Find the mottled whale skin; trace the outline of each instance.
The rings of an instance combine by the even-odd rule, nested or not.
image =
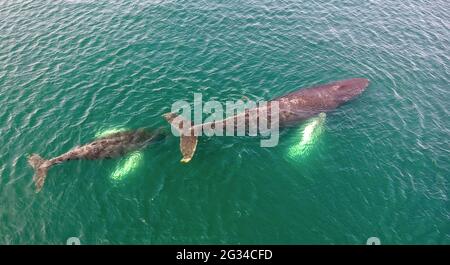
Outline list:
[[[32,154],[28,159],[29,164],[34,168],[35,174],[33,178],[37,193],[41,190],[44,184],[48,170],[52,166],[66,161],[83,159],[90,160],[113,158],[122,156],[128,153],[145,147],[149,144],[156,141],[162,140],[167,134],[162,128],[155,131],[151,131],[144,128],[143,128],[132,131],[119,132],[105,136],[85,145],[78,146],[63,154],[52,159],[46,160],[36,154]]]
[[[303,88],[274,99],[267,104],[267,117],[257,117],[258,121],[263,118],[268,120],[269,125],[272,117],[271,106],[273,102],[277,102],[279,107],[279,126],[287,126],[296,124],[320,113],[328,112],[353,99],[362,93],[369,84],[369,80],[364,78],[352,78],[333,82],[328,84],[315,86],[308,88]],[[175,113],[169,113],[162,115],[172,126],[180,131],[189,127],[190,133],[181,135],[180,138],[180,149],[183,156],[181,162],[189,162],[195,152],[197,141],[196,133],[206,126],[210,128],[220,128],[225,130],[227,124],[233,124],[235,130],[237,130],[237,121],[240,116],[245,116],[245,125],[247,129],[251,118],[249,113],[256,110],[259,115],[258,107],[219,121],[197,125],[193,125],[192,122],[183,120]]]
[[[279,118],[280,126],[284,126],[302,121],[323,112],[328,112],[353,99],[362,93],[366,88],[368,86],[369,80],[364,78],[354,78],[352,79],[342,80],[327,84],[298,90],[275,99],[272,101],[278,101],[279,105],[280,114]]]

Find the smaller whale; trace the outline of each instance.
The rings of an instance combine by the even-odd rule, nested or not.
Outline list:
[[[78,146],[63,154],[54,158],[47,160],[44,159],[37,154],[33,154],[29,156],[28,161],[31,166],[35,171],[33,178],[37,193],[41,190],[44,184],[49,168],[55,164],[59,164],[65,161],[82,159],[89,160],[103,159],[119,157],[145,147],[151,143],[162,140],[167,136],[167,132],[163,129],[158,129],[153,131],[143,128],[132,131],[119,132],[104,136],[86,145]]]

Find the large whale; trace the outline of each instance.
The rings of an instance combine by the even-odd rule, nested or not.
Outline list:
[[[52,159],[46,160],[35,154],[29,156],[28,161],[35,171],[33,178],[37,193],[41,190],[44,184],[49,168],[55,164],[59,164],[65,161],[82,159],[93,160],[98,159],[113,158],[122,156],[128,153],[145,147],[149,144],[156,141],[162,140],[167,134],[163,129],[158,129],[153,131],[143,128],[131,131],[119,132],[104,136],[86,145],[78,146],[63,154]]]
[[[266,108],[266,112],[260,112],[258,108],[245,111],[223,120],[195,125],[191,122],[172,112],[163,115],[166,120],[170,123],[172,127],[179,131],[183,131],[180,136],[180,149],[183,157],[180,161],[185,163],[191,160],[195,152],[198,140],[197,138],[198,132],[202,131],[206,126],[209,128],[218,128],[224,130],[230,122],[236,131],[239,117],[245,118],[245,128],[249,128],[250,118],[250,113],[267,113],[266,118],[269,122],[272,119],[271,115],[278,115],[279,126],[283,126],[292,125],[307,119],[315,115],[333,110],[343,104],[353,99],[363,92],[368,85],[369,80],[364,78],[353,78],[330,83],[297,90],[286,95],[274,99],[267,104]],[[278,103],[278,113],[272,113],[271,107],[275,101]],[[256,118],[259,122],[263,117],[257,116]]]

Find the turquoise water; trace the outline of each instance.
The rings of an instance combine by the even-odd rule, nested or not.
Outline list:
[[[358,1],[156,1],[61,1],[24,0],[0,2],[0,244],[64,244],[69,237],[78,236],[83,244],[269,243],[274,244],[364,244],[369,237],[378,236],[383,244],[450,244],[450,130],[449,89],[450,5],[448,1]],[[32,179],[33,172],[26,160],[28,154],[35,152],[47,158],[56,156],[79,144],[87,143],[107,129],[168,126],[161,117],[177,99],[192,101],[194,92],[202,93],[205,100],[269,99],[300,88],[352,77],[367,77],[371,82],[367,90],[357,99],[327,115],[320,132],[303,155],[287,155],[302,140],[302,125],[283,131],[279,146],[261,149],[258,138],[227,137],[201,138],[194,158],[190,163],[181,165],[178,138],[171,137],[142,151],[136,157],[99,161],[73,161],[51,168],[43,191],[35,195]],[[126,172],[116,179],[117,170]]]

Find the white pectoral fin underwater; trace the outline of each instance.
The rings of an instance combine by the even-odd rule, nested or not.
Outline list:
[[[116,127],[114,128],[110,128],[102,130],[97,131],[95,134],[95,138],[98,139],[106,137],[116,133],[124,132],[129,130],[128,128],[120,127]]]
[[[319,139],[320,135],[324,132],[324,126],[326,118],[326,113],[320,113],[319,115],[308,120],[298,131],[294,136],[294,143],[288,148],[287,157],[296,159],[301,157],[307,155],[311,149]]]
[[[135,151],[127,156],[121,161],[118,163],[115,169],[111,175],[111,180],[118,182],[123,180],[142,163],[144,159],[144,155],[143,152],[139,151]]]
[[[100,135],[99,138],[90,143],[80,146],[78,146],[63,154],[54,158],[47,160],[36,154],[29,155],[28,162],[35,171],[33,179],[35,184],[36,192],[39,192],[43,187],[48,171],[51,166],[71,160],[81,160],[79,159],[91,160],[115,158],[120,157],[144,148],[153,143],[163,140],[168,134],[163,128],[153,130],[142,128],[137,130],[127,131],[111,131],[108,133]],[[118,178],[122,176],[124,171],[130,171],[142,156],[139,152],[129,157],[121,169],[119,168],[117,172],[112,175]]]

